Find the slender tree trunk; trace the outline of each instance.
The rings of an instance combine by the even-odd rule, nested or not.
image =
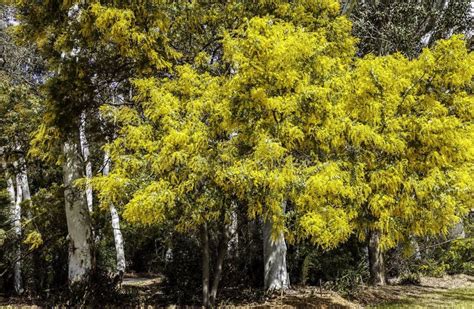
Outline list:
[[[20,211],[23,211],[27,219],[32,219],[31,211],[29,207],[29,204],[31,200],[31,196],[28,178],[28,174],[27,165],[24,155],[20,153],[22,153],[22,148],[19,143],[17,143],[16,150],[21,154],[18,160],[18,164],[14,163],[17,169],[17,183],[21,189],[21,201],[18,203],[22,203],[23,209],[20,205]],[[22,274],[26,279],[22,281],[22,290],[28,289],[31,285],[31,280],[27,280],[33,278],[31,271],[34,271],[28,266]],[[27,258],[29,260],[25,263],[32,263],[34,258],[31,256],[21,258],[23,263]],[[21,255],[20,245],[19,243],[18,254],[19,258]],[[26,211],[24,210],[26,205]],[[21,268],[21,265],[17,267]]]
[[[413,255],[416,261],[417,260],[421,260],[421,254],[420,247],[418,241],[418,240],[413,237],[410,239],[411,245],[413,248]]]
[[[90,181],[92,177],[92,164],[89,158],[90,154],[89,145],[86,134],[85,129],[86,131],[86,117],[84,112],[81,114],[79,132],[81,149],[82,155],[85,163],[86,185],[86,193],[87,207],[91,213],[93,209],[93,194],[92,187]]]
[[[385,272],[385,268],[383,254],[382,250],[380,248],[380,232],[376,231],[372,231],[369,236],[369,242],[368,246],[369,260],[370,282],[373,285],[385,285],[386,283]]]
[[[207,308],[210,306],[209,283],[210,281],[210,272],[209,267],[210,263],[210,259],[209,240],[207,224],[205,222],[201,229],[201,235],[202,257],[202,282],[203,302],[203,306]]]
[[[19,187],[21,189],[17,192],[16,192],[14,183],[13,179],[8,172],[6,174],[7,190],[10,200],[10,220],[13,226],[13,230],[16,240],[17,244],[15,246],[13,259],[15,260],[14,267],[14,289],[17,294],[23,293],[23,285],[21,271],[21,251],[20,247],[21,229],[21,210],[20,205],[22,197],[21,186],[17,185],[17,191]],[[6,164],[7,163],[3,162],[3,166],[6,171]],[[20,177],[16,177],[17,180]]]
[[[229,231],[226,225],[224,223],[223,225],[221,238],[218,247],[218,252],[216,264],[214,271],[214,276],[211,289],[210,296],[210,305],[214,306],[217,298],[217,294],[218,288],[222,275],[223,265],[224,261],[228,248]]]
[[[78,283],[84,283],[93,268],[93,254],[92,249],[93,245],[91,224],[89,211],[87,205],[87,201],[83,191],[76,187],[73,182],[83,177],[83,168],[77,143],[74,143],[71,139],[64,142],[63,147],[64,160],[63,167],[63,174],[65,201],[65,206],[69,239],[69,260],[68,271],[69,281],[71,285]]]
[[[125,272],[126,264],[124,249],[124,242],[120,226],[120,218],[115,206],[111,203],[109,206],[111,217],[114,240],[116,252],[116,269],[119,274],[123,274]],[[108,176],[110,169],[110,158],[107,152],[104,155],[104,163],[103,174]]]
[[[16,176],[16,199],[13,206],[14,206],[11,211],[11,216],[13,223],[16,242],[15,247],[15,254],[14,275],[14,289],[17,294],[23,294],[23,284],[21,270],[21,235],[22,231],[21,222],[21,203],[23,198],[22,185],[22,180],[21,175],[19,172]]]
[[[22,199],[23,201],[27,201],[31,200],[31,196],[28,178],[28,175],[26,161],[22,156],[19,161],[20,165],[20,171],[21,181],[22,193],[23,197]]]
[[[228,249],[229,251],[234,250],[235,254],[238,254],[239,234],[238,236],[238,223],[237,206],[235,201],[232,201],[233,211],[232,209],[231,216],[231,222],[229,228],[230,239],[228,241]]]
[[[273,237],[273,221],[269,219],[264,223],[263,232],[263,237],[264,245],[263,243],[264,261],[264,281],[265,289],[270,291],[286,289],[290,288],[290,283],[286,260],[287,247],[285,241],[283,231],[279,232],[276,238]],[[283,213],[285,212],[286,204],[284,202],[282,209]]]

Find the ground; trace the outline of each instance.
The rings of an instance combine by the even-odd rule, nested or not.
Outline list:
[[[221,296],[221,306],[255,308],[272,308],[276,307],[285,308],[384,308],[474,308],[474,277],[466,275],[453,275],[440,278],[428,277],[422,277],[420,285],[400,285],[394,284],[381,287],[365,287],[350,300],[344,298],[332,291],[322,290],[318,287],[300,287],[286,292],[282,295],[277,293],[269,296],[246,290],[234,291],[233,295],[240,294],[244,296],[237,299],[231,297]],[[132,278],[125,278],[123,285],[126,288],[138,288],[144,291],[152,292],[154,286],[161,280],[157,278]]]
[[[425,277],[421,278],[421,284],[416,286],[410,285],[391,285],[383,287],[364,289],[356,299],[361,304],[365,305],[369,308],[467,308],[474,308],[474,277],[465,275],[456,275],[454,276],[445,276],[441,278]]]
[[[474,308],[474,276],[462,275],[453,275],[440,278],[422,277],[420,285],[403,285],[393,284],[382,287],[362,287],[358,293],[350,298],[344,298],[334,291],[322,290],[318,287],[301,287],[288,291],[283,294],[277,293],[270,295],[265,295],[261,290],[234,290],[222,291],[220,298],[220,306],[231,308],[239,307],[252,308],[320,308],[324,309],[335,308],[379,308],[383,309],[400,308]],[[159,276],[148,276],[126,275],[121,289],[128,294],[134,295],[140,299],[156,304],[163,304],[162,299],[167,299],[162,290],[163,278]],[[0,298],[0,307],[11,305],[15,307],[34,308],[34,301],[23,299],[4,299]],[[167,306],[172,309],[177,306]]]

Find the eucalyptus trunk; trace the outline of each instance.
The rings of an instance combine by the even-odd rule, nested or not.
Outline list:
[[[90,160],[90,152],[89,145],[86,134],[86,119],[85,112],[81,114],[79,131],[81,150],[82,154],[85,164],[86,186],[86,195],[87,205],[90,212],[92,212],[93,208],[93,194],[92,187],[90,181],[92,177],[92,164]]]
[[[89,211],[86,198],[83,191],[75,186],[74,182],[83,177],[83,167],[78,144],[70,139],[63,143],[63,153],[64,157],[63,170],[65,205],[69,242],[69,252],[68,275],[69,281],[71,285],[85,283],[89,275],[93,268],[93,247],[91,223]]]
[[[124,249],[124,242],[120,226],[120,218],[116,208],[113,203],[110,203],[109,208],[111,216],[112,226],[114,238],[115,247],[116,251],[116,269],[119,274],[123,274],[125,272],[126,264]],[[110,169],[110,159],[107,151],[104,156],[104,163],[103,174],[108,176]]]
[[[22,191],[21,179],[21,175],[18,173],[16,176],[16,198],[12,209],[11,210],[11,216],[13,224],[14,231],[15,237],[15,252],[14,256],[15,260],[14,267],[14,288],[16,293],[21,294],[23,293],[23,286],[21,266],[21,236],[22,232],[21,221],[21,204],[23,196]]]
[[[15,190],[15,185],[13,179],[8,172],[6,175],[7,190],[10,200],[10,220],[12,224],[13,228],[14,235],[16,242],[14,250],[13,258],[14,262],[13,268],[14,276],[14,289],[17,294],[23,294],[23,286],[21,270],[21,250],[20,246],[21,232],[21,209],[20,205],[22,197],[21,186],[17,184],[17,190]],[[20,179],[17,175],[16,180]],[[6,168],[6,164],[4,164],[4,168]]]
[[[263,234],[264,272],[264,281],[265,289],[269,291],[289,289],[290,285],[289,274],[287,268],[287,263],[286,258],[287,248],[283,232],[281,230],[274,238],[274,223],[271,219],[267,219],[264,223],[263,230]],[[286,203],[283,203],[282,208],[283,214],[285,211]]]

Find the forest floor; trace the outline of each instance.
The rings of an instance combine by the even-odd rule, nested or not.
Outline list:
[[[422,277],[420,285],[389,285],[382,287],[371,287],[363,290],[355,298],[356,302],[369,308],[444,308],[474,308],[474,276],[461,275],[445,276],[440,278],[428,277]]]
[[[422,277],[420,285],[400,285],[396,283],[381,287],[361,287],[358,292],[351,297],[345,298],[333,291],[322,290],[318,287],[298,287],[286,292],[282,295],[278,293],[271,295],[266,295],[260,290],[235,290],[223,291],[219,307],[236,308],[321,308],[325,309],[334,308],[379,308],[383,309],[406,308],[474,308],[474,276],[461,275],[445,276],[440,278],[428,277]],[[133,306],[140,304],[165,304],[159,301],[167,298],[163,290],[163,278],[159,276],[138,276],[125,276],[122,286],[123,293],[134,296]],[[0,308],[8,307],[37,308],[34,301],[25,301],[25,299],[4,299],[0,298]],[[177,308],[177,306],[168,305],[167,308]],[[43,307],[40,301],[39,307]],[[169,303],[169,299],[165,303]]]
[[[459,308],[474,309],[474,277],[466,275],[455,275],[453,276],[445,276],[441,278],[423,277],[419,285],[402,285],[394,284],[381,287],[362,287],[358,293],[353,296],[351,300],[345,299],[335,292],[327,291],[320,291],[318,287],[309,287],[301,288],[290,291],[284,295],[276,295],[262,303],[236,304],[237,306],[242,305],[255,308],[273,308],[277,307],[290,308],[377,308],[385,309],[400,308]]]
[[[322,290],[318,287],[299,287],[286,292],[282,295],[277,293],[270,296],[258,293],[262,291],[237,290],[224,292],[221,296],[220,306],[231,308],[241,307],[250,308],[357,308],[381,308],[385,309],[398,308],[474,308],[474,276],[461,275],[445,276],[440,278],[430,277],[422,277],[420,285],[405,285],[393,284],[381,287],[361,287],[358,292],[349,299],[344,298],[334,291]],[[134,287],[147,290],[149,294],[160,280],[159,278],[127,278],[122,285],[128,288]],[[160,293],[156,288],[155,293]],[[239,298],[234,297],[239,294]]]

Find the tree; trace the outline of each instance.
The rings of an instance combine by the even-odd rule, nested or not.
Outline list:
[[[471,83],[473,74],[473,57],[467,50],[461,37],[455,36],[451,39],[438,42],[432,50],[425,49],[418,58],[411,61],[399,54],[382,57],[369,56],[357,61],[352,75],[351,90],[345,100],[345,107],[350,121],[347,128],[348,156],[355,179],[363,189],[364,202],[358,210],[357,230],[361,237],[369,236],[370,269],[373,283],[384,284],[382,251],[392,247],[402,240],[407,240],[410,235],[418,236],[446,234],[450,226],[457,222],[472,206],[472,196],[473,140]]]
[[[302,204],[298,216],[300,229],[317,242],[327,246],[334,246],[351,235],[347,217],[340,208],[331,213],[341,217],[326,225],[323,217],[317,213],[318,207],[309,197],[299,202],[298,186],[300,161],[297,154],[302,136],[301,119],[305,119],[307,125],[304,129],[310,130],[308,117],[323,116],[305,112],[306,100],[315,83],[322,89],[328,75],[346,71],[337,69],[348,65],[354,50],[354,41],[347,32],[351,24],[344,18],[336,18],[339,6],[329,3],[315,9],[324,11],[313,20],[325,26],[308,23],[309,30],[278,18],[254,18],[223,38],[223,58],[232,68],[225,76],[214,76],[206,72],[209,61],[196,60],[194,68],[188,65],[177,67],[171,79],[143,79],[135,81],[137,108],[122,107],[106,109],[121,126],[117,139],[109,145],[110,155],[114,164],[110,174],[93,180],[103,205],[122,204],[125,209],[124,215],[127,220],[143,224],[159,224],[171,219],[179,230],[201,235],[201,247],[203,254],[203,303],[207,305],[215,301],[223,256],[225,252],[232,200],[237,199],[247,205],[250,218],[261,216],[266,223],[267,259],[266,287],[270,289],[286,289],[289,285],[285,259],[285,242],[282,234],[288,229],[282,207],[285,203]],[[219,240],[213,283],[209,279],[209,229],[215,229]],[[311,16],[311,9],[300,5],[307,10],[300,14]],[[327,66],[320,68],[315,65],[324,60]],[[335,226],[345,222],[341,232]],[[329,226],[337,237],[325,230]],[[329,126],[331,122],[327,121],[320,126]]]
[[[339,70],[347,65],[354,50],[353,40],[350,36],[350,25],[345,18],[337,18],[338,6],[329,1],[316,8],[300,6],[303,15],[313,16],[314,20],[308,19],[305,27],[270,19],[254,19],[238,33],[235,39],[228,37],[224,45],[236,72],[229,84],[235,97],[230,102],[236,134],[234,139],[240,152],[230,162],[231,167],[226,174],[224,184],[229,178],[228,185],[237,186],[249,206],[249,212],[252,216],[261,215],[265,222],[264,232],[265,248],[272,250],[265,252],[265,288],[270,289],[285,289],[289,287],[289,283],[285,260],[286,247],[283,233],[293,233],[302,238],[311,236],[315,242],[328,247],[334,246],[350,234],[346,215],[327,204],[328,210],[340,220],[340,229],[331,237],[323,230],[336,227],[324,222],[324,217],[318,210],[324,205],[316,205],[309,195],[311,190],[301,192],[300,187],[304,187],[306,176],[326,164],[324,154],[309,154],[308,150],[314,153],[312,147],[318,139],[313,133],[318,130],[330,130],[338,126],[324,119],[324,109],[317,100],[331,89],[330,80],[335,82],[343,70]],[[289,213],[296,213],[299,232],[290,231],[285,214],[285,205],[296,205]],[[321,150],[326,145],[325,141],[319,146]],[[319,14],[310,14],[314,8]]]

